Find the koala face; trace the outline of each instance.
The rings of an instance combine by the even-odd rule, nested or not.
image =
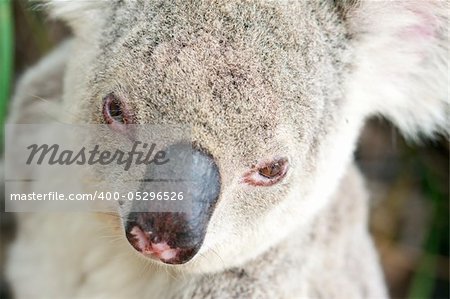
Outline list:
[[[72,56],[68,66],[65,88],[65,104],[76,116],[73,122],[110,124],[112,130],[124,124],[189,124],[192,128],[192,143],[200,163],[199,172],[210,172],[214,185],[205,180],[205,186],[211,193],[210,204],[202,208],[202,221],[188,226],[194,220],[178,215],[149,215],[139,218],[122,211],[123,229],[137,250],[141,250],[149,244],[160,261],[188,271],[214,271],[241,264],[267,249],[297,228],[306,227],[311,220],[326,204],[351,158],[360,127],[374,106],[366,99],[356,100],[348,94],[359,95],[358,88],[348,92],[350,74],[355,72],[355,49],[352,45],[349,30],[332,2],[304,1],[292,3],[288,1],[115,1],[95,11],[96,20],[69,19],[77,27]],[[164,233],[165,229],[195,236],[195,243],[183,247],[175,235]],[[146,235],[156,226],[162,234],[153,240]],[[146,220],[155,224],[144,230]]]

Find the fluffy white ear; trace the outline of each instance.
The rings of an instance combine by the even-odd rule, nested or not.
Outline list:
[[[100,19],[102,10],[108,7],[108,0],[32,0],[30,2],[44,5],[52,17],[60,19],[68,23],[76,33],[87,29],[90,24],[94,23]]]
[[[354,70],[349,87],[352,99],[359,102],[367,108],[369,113],[379,113],[391,120],[408,136],[432,135],[438,132],[449,136],[450,129],[448,116],[450,112],[449,89],[449,37],[448,33],[449,23],[449,2],[445,0],[407,0],[387,1],[365,0],[335,0],[350,33],[355,52]]]

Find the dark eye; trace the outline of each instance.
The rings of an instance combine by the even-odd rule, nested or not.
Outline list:
[[[103,116],[106,123],[111,125],[132,124],[133,122],[133,118],[131,112],[124,102],[113,94],[112,93],[108,95],[103,99]]]
[[[250,185],[257,186],[271,186],[281,181],[285,176],[287,172],[288,168],[288,162],[286,158],[278,158],[270,161],[266,161],[262,162],[257,165],[253,166],[251,170],[244,174],[242,181]]]
[[[276,163],[263,167],[259,169],[259,174],[267,178],[271,179],[279,175],[282,171],[282,165],[280,162],[276,162]]]

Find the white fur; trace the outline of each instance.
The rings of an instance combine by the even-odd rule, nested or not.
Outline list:
[[[112,0],[31,0],[31,2],[39,5],[43,4],[50,13],[53,18],[65,20],[74,30],[75,34],[84,35],[92,31],[92,26],[95,27],[100,19],[98,16],[102,14],[102,10],[108,8],[108,3]],[[87,23],[86,20],[90,20]]]
[[[431,136],[436,133],[442,133],[448,136],[450,132],[449,121],[450,103],[448,86],[449,78],[449,59],[448,21],[449,1],[364,1],[353,16],[349,16],[351,29],[355,33],[356,56],[355,64],[357,68],[349,84],[350,100],[361,103],[369,114],[378,113],[391,119],[408,137],[416,137],[420,134]],[[427,35],[420,31],[427,31]]]

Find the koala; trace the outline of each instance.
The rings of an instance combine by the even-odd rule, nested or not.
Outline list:
[[[192,128],[193,155],[199,161],[198,172],[204,174],[201,189],[207,196],[207,203],[198,207],[201,217],[190,218],[180,213],[128,212],[118,207],[115,213],[19,214],[17,236],[9,250],[7,274],[16,298],[388,298],[376,251],[368,230],[368,194],[352,157],[361,128],[369,116],[381,115],[391,120],[406,136],[415,139],[449,133],[448,58],[448,1],[400,0],[396,1],[344,0],[299,1],[277,0],[210,0],[168,1],[146,0],[74,1],[47,0],[43,5],[53,17],[63,20],[73,29],[73,36],[27,72],[16,87],[9,123],[43,123],[55,121],[76,124],[109,124],[112,130],[128,124],[189,124]]]

